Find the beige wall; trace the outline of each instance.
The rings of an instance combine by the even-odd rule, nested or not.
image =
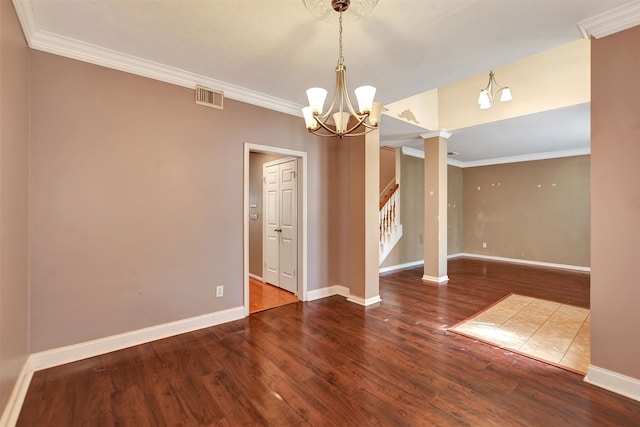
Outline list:
[[[572,157],[471,168],[464,168],[463,252],[468,253],[587,267],[590,265],[590,237],[589,156]],[[487,242],[487,248],[482,247],[483,242]]]
[[[350,194],[349,190],[351,185],[350,168],[350,138],[337,143],[337,149],[330,153],[331,158],[330,163],[337,166],[329,173],[329,186],[317,189],[325,194],[335,190],[334,196],[328,198],[327,203],[320,205],[319,217],[330,216],[336,218],[329,227],[329,245],[332,251],[329,258],[324,256],[316,261],[329,271],[332,278],[336,278],[337,284],[349,288],[349,277],[351,264],[350,259],[350,212],[349,208],[350,202]]]
[[[463,233],[463,169],[461,168],[449,165],[448,168],[448,219],[447,223],[448,229],[448,255],[457,254],[462,253]]]
[[[401,159],[401,163],[402,185],[400,189],[401,217],[401,223],[403,227],[403,237],[396,246],[399,252],[399,256],[397,264],[401,264],[423,260],[424,254],[424,159],[403,155]]]
[[[635,378],[640,379],[640,170],[638,163],[640,158],[640,26],[592,42],[592,97],[591,114],[592,156],[592,241],[591,306],[592,316],[591,339],[591,364]]]
[[[0,417],[4,409],[29,352],[28,341],[28,255],[27,251],[28,137],[28,50],[12,4],[7,0],[1,0],[0,5],[0,228]]]
[[[590,156],[572,157],[461,169],[448,165],[448,254],[468,253],[586,267],[590,266]],[[403,237],[381,267],[387,267],[423,260],[423,241],[424,159],[402,155],[401,220],[403,227]],[[482,242],[487,242],[487,248],[482,248]]]
[[[249,213],[258,215],[256,220],[249,219],[249,273],[262,278],[263,272],[263,179],[263,164],[267,162],[275,160],[281,157],[280,155],[269,154],[265,153],[251,152],[250,157],[249,184]],[[251,208],[254,204],[257,208]]]
[[[395,156],[395,148],[385,147],[381,147],[379,151],[380,173],[380,193],[384,190],[387,185],[394,180],[396,176],[395,169],[396,165],[395,164],[396,161]]]
[[[332,152],[338,147],[335,140],[324,140],[308,134],[298,118],[227,99],[223,111],[195,105],[191,90],[32,50],[30,57],[32,90],[30,226],[31,230],[31,350],[35,352],[243,305],[243,145],[245,141],[308,152],[308,290],[337,284],[326,266],[335,260],[328,237],[337,215],[325,209],[332,197],[339,197],[340,188],[330,189],[331,171],[337,170]],[[213,298],[216,285],[225,285],[224,298]]]
[[[424,214],[424,160],[413,156],[401,155],[401,170],[402,182],[399,189],[400,195],[400,204],[401,208],[399,222],[403,227],[403,236],[380,266],[383,268],[423,260]]]
[[[401,168],[402,184],[400,188],[401,217],[400,222],[403,227],[403,237],[382,264],[381,268],[424,260],[424,159],[405,155],[401,155]],[[461,252],[462,242],[462,169],[448,165],[448,198],[449,202],[448,217],[448,254],[456,254]]]

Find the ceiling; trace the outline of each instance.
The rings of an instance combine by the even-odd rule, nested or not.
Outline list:
[[[120,0],[100,1],[78,0],[13,0],[31,47],[134,72],[136,67],[121,65],[143,63],[160,74],[187,75],[224,89],[226,96],[240,100],[257,99],[279,106],[273,108],[293,114],[306,102],[305,88],[319,86],[333,90],[338,46],[337,20],[318,19],[307,10],[301,0]],[[380,0],[374,10],[361,18],[344,22],[344,55],[350,89],[366,83],[377,87],[376,100],[391,103],[417,94],[568,43],[583,37],[577,23],[626,4],[629,0]],[[449,141],[451,150],[460,152],[459,162],[471,162],[545,151],[589,149],[589,109],[587,104],[455,131]],[[381,124],[381,140],[392,145],[419,145],[419,134],[426,130],[386,116]]]
[[[449,163],[461,167],[468,167],[569,156],[590,154],[590,103],[585,103],[572,106],[455,130],[448,139],[448,151],[456,153],[449,156]],[[387,130],[390,146],[408,147],[422,152],[424,141],[419,135],[426,134],[425,130],[410,124],[391,119]],[[407,150],[407,154],[424,155],[411,150]]]

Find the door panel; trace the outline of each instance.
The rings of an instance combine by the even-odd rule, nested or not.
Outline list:
[[[281,165],[280,200],[280,228],[282,228],[280,246],[280,287],[292,293],[297,293],[297,279],[296,275],[297,261],[297,198],[296,169],[296,160],[291,160]]]
[[[278,180],[279,176],[278,165],[264,166],[263,169],[265,179],[264,192],[264,205],[265,210],[264,219],[264,240],[263,249],[264,265],[263,278],[265,282],[273,284],[277,286],[279,281],[279,241],[280,237],[277,231],[280,220],[279,217],[279,187]]]
[[[288,160],[265,163],[263,169],[265,180],[264,191],[265,223],[264,240],[264,266],[263,277],[266,282],[280,287],[294,294],[298,294],[297,279],[297,191],[296,172],[297,162],[294,158]]]

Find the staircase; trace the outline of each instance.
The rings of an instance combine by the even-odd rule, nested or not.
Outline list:
[[[396,214],[398,210],[399,202],[399,185],[394,180],[382,193],[380,203],[379,216],[380,238],[379,266],[385,260],[402,236],[402,225],[398,224],[398,219]]]

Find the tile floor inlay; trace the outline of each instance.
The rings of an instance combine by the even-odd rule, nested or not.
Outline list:
[[[513,294],[448,330],[463,335],[543,361],[585,375],[590,362],[590,310],[565,304]]]

